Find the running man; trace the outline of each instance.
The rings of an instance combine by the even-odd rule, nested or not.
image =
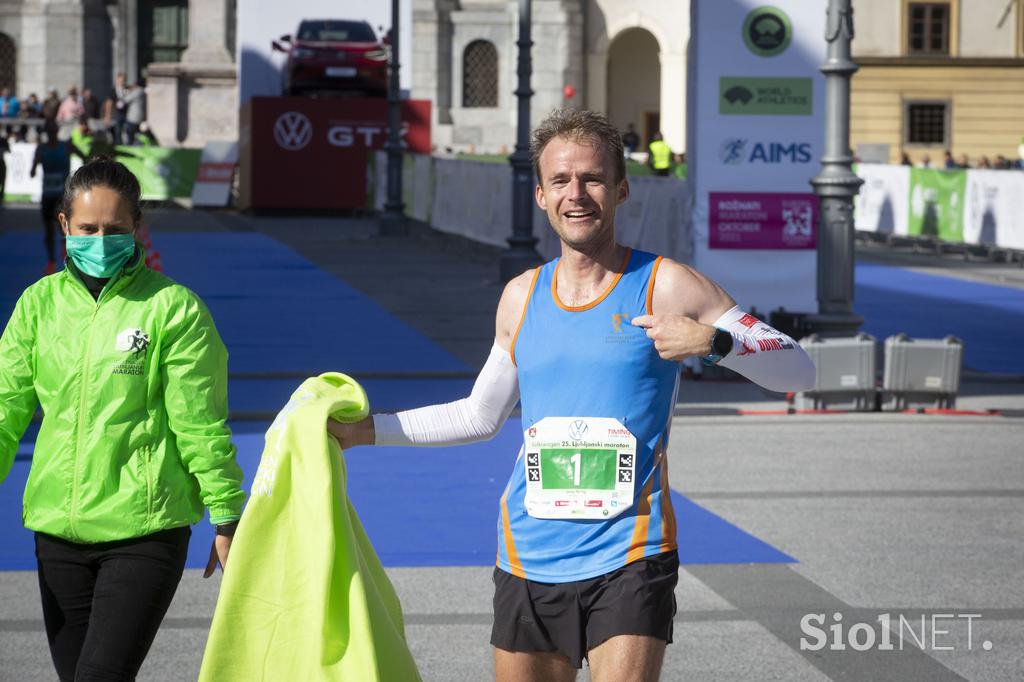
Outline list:
[[[41,215],[43,223],[44,238],[48,259],[44,274],[53,274],[56,269],[56,253],[57,210],[65,190],[65,183],[70,175],[71,153],[77,154],[84,162],[87,156],[71,142],[58,140],[59,127],[55,121],[47,120],[45,124],[46,142],[37,145],[31,167],[30,176],[35,177],[37,167],[41,165],[43,170],[41,204]]]
[[[495,344],[468,398],[394,414],[379,414],[355,424],[330,423],[328,428],[344,448],[362,444],[445,445],[489,439],[498,432],[519,399],[522,403],[523,444],[499,506],[492,642],[497,680],[572,681],[586,657],[594,681],[657,680],[667,642],[671,642],[678,564],[674,514],[670,500],[666,452],[682,359],[695,356],[731,368],[772,391],[802,390],[814,385],[814,364],[796,342],[740,310],[722,288],[690,267],[616,243],[614,221],[617,207],[629,198],[621,137],[602,115],[586,111],[558,110],[533,133],[532,154],[537,177],[536,200],[561,240],[562,257],[511,280],[498,303]]]

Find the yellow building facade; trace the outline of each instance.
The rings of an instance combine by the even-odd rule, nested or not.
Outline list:
[[[965,154],[973,168],[981,164],[984,157],[993,165],[999,156],[1015,163],[1024,133],[1024,0],[935,0],[927,3],[904,0],[854,0],[856,33],[852,53],[860,68],[852,80],[851,121],[851,146],[862,155],[886,153],[890,163],[899,163],[904,153],[917,165],[929,157],[932,166],[941,167],[946,149],[958,160]]]

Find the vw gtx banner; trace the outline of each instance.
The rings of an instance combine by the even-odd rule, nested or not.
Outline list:
[[[691,0],[692,26],[688,87],[688,152],[694,192],[694,250],[696,267],[718,281],[746,308],[755,306],[764,313],[779,306],[796,311],[816,311],[816,241],[818,205],[808,180],[818,173],[824,141],[824,77],[818,69],[826,59],[825,24],[826,0],[774,0]]]
[[[385,146],[388,134],[386,99],[332,99],[254,97],[243,107],[241,131],[240,205],[246,209],[351,209],[366,207],[368,153]],[[431,150],[430,101],[407,100],[402,102],[402,137],[406,150],[412,153],[429,154]]]

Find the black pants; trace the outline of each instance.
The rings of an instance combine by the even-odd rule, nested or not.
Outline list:
[[[135,679],[173,597],[183,572],[191,530],[185,526],[129,540],[88,545],[74,543],[36,532],[36,552],[44,618],[51,655],[61,682],[129,682]]]

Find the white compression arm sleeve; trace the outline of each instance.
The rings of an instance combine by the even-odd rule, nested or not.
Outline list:
[[[429,406],[391,414],[373,414],[376,445],[444,446],[488,440],[496,435],[514,408],[519,398],[517,370],[508,352],[494,344],[469,396],[454,402]]]
[[[732,351],[718,363],[735,371],[761,386],[773,391],[783,392],[808,390],[814,387],[816,372],[813,362],[801,346],[790,337],[734,306],[715,321],[714,326],[730,332],[734,341]]]

